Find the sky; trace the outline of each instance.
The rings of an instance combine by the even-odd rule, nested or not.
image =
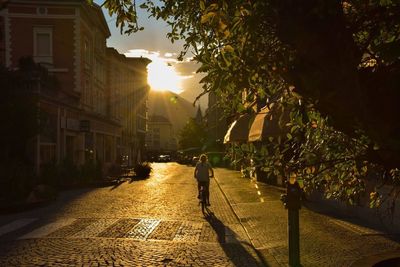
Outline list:
[[[149,84],[153,90],[169,90],[181,96],[191,102],[203,91],[199,82],[201,75],[194,73],[199,66],[190,60],[193,55],[187,54],[183,61],[180,62],[176,59],[182,49],[183,41],[176,41],[172,43],[167,39],[166,35],[169,31],[169,26],[163,21],[152,18],[148,18],[148,14],[139,8],[139,26],[143,26],[145,30],[129,35],[121,35],[119,29],[115,25],[115,18],[109,17],[107,9],[103,11],[110,30],[111,34],[107,41],[107,46],[116,48],[121,54],[125,54],[128,57],[146,57],[152,60],[148,67]],[[199,103],[204,111],[207,104],[207,96],[203,96]],[[101,6],[103,0],[94,1]]]

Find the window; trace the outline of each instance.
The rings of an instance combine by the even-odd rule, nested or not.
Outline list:
[[[90,60],[91,58],[91,53],[90,44],[88,40],[86,39],[84,40],[83,49],[84,50],[83,53],[84,53],[85,69],[89,69],[91,64]]]
[[[91,86],[90,81],[89,79],[85,79],[83,91],[83,104],[86,105],[92,109],[93,107],[93,100]]]
[[[37,10],[37,14],[43,15],[47,15],[48,11],[46,7],[38,7]]]
[[[34,58],[35,62],[40,63],[47,63],[52,64],[53,62],[52,32],[52,28],[50,27],[35,27],[34,30]]]
[[[153,147],[155,148],[159,148],[160,146],[160,142],[158,141],[153,141]]]

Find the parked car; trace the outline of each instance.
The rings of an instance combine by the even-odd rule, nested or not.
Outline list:
[[[194,156],[194,158],[193,156],[191,162],[192,166],[195,166],[199,160],[199,157],[198,156]]]
[[[169,155],[159,155],[158,157],[158,161],[161,162],[170,162],[171,160],[171,156]]]

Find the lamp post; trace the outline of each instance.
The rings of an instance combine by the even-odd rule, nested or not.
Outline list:
[[[281,194],[281,200],[288,211],[288,234],[289,256],[289,266],[297,267],[300,266],[300,259],[299,224],[299,210],[301,207],[301,200],[302,190],[298,182],[295,177],[291,177],[289,181],[286,183],[287,189],[286,194]]]

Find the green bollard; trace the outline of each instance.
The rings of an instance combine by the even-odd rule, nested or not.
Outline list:
[[[299,210],[297,209],[288,209],[288,229],[289,260],[289,266],[297,267],[300,266],[300,254],[299,233]]]
[[[299,221],[299,210],[301,207],[301,194],[302,190],[296,180],[291,183],[287,181],[287,194],[281,195],[281,200],[284,204],[285,208],[288,209],[288,234],[289,256],[289,266],[293,267],[297,267],[301,266],[300,261]]]

